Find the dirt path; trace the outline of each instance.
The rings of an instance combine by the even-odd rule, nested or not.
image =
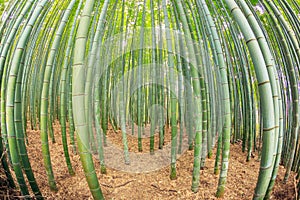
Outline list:
[[[206,169],[201,171],[199,192],[194,194],[191,190],[191,185],[193,161],[193,151],[185,151],[182,156],[178,159],[177,166],[178,179],[171,181],[169,178],[169,165],[158,170],[147,173],[129,173],[107,168],[107,174],[101,174],[98,161],[95,156],[94,160],[98,177],[101,185],[102,190],[106,199],[190,199],[218,199],[214,196],[216,191],[218,180],[218,176],[213,174],[214,166],[214,157],[206,160]],[[44,196],[48,199],[92,199],[84,175],[80,162],[79,155],[74,155],[70,149],[71,161],[76,174],[75,176],[69,176],[64,158],[59,126],[55,124],[55,130],[56,144],[50,144],[51,157],[54,173],[59,191],[55,193],[49,190],[46,173],[43,166],[39,131],[28,131],[28,138],[29,142],[28,151],[30,159],[36,178]],[[239,144],[231,145],[231,152],[227,187],[224,199],[252,199],[253,192],[255,187],[259,168],[259,163],[256,156],[250,162],[246,162],[246,153],[241,153],[241,147]],[[285,170],[280,166],[278,177],[272,197],[272,199],[294,199],[295,193],[293,179],[292,175],[287,185],[282,183]],[[111,129],[108,135],[111,142],[120,144],[121,133],[115,134]],[[134,137],[129,137],[128,142],[130,147],[130,151],[136,151],[134,145],[138,144]],[[143,142],[144,149],[147,149],[148,139]],[[171,139],[166,138],[166,143]]]

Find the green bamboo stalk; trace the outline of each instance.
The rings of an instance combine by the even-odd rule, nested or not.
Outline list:
[[[126,113],[126,109],[124,99],[124,86],[125,82],[124,81],[124,77],[121,77],[121,82],[119,90],[119,107],[120,113],[119,111],[120,119],[122,136],[122,140],[124,148],[124,156],[125,164],[130,164],[129,154],[128,149],[127,139],[126,130],[126,121],[125,117]],[[121,17],[120,34],[120,46],[119,53],[121,53],[120,60],[120,64],[122,67],[122,75],[126,74],[125,73],[125,56],[123,52],[123,45],[124,25],[124,19],[125,5],[125,1],[123,0],[122,3],[122,13]]]
[[[288,70],[292,91],[292,98],[293,104],[292,109],[293,109],[292,113],[293,115],[292,119],[291,140],[291,145],[290,150],[291,150],[287,165],[286,173],[285,174],[284,181],[286,182],[290,174],[291,169],[294,158],[296,147],[297,136],[299,127],[299,103],[298,105],[299,98],[297,81],[295,75],[294,69],[291,64],[287,66],[289,66]],[[279,10],[275,7],[274,3],[268,0],[266,1],[274,13],[274,14],[281,23],[285,30],[286,30],[295,50],[295,52],[298,58],[300,57],[300,48],[294,32],[292,29],[290,29],[287,23],[282,15]]]
[[[171,180],[172,180],[176,179],[177,175],[176,174],[176,165],[177,145],[177,127],[176,110],[176,106],[177,102],[176,101],[176,97],[174,93],[175,92],[174,73],[174,59],[172,51],[173,50],[171,34],[170,29],[170,24],[169,22],[167,9],[165,0],[163,0],[162,3],[162,7],[164,15],[164,18],[166,38],[167,43],[168,55],[169,81],[171,100],[171,152],[171,169],[170,176]]]
[[[271,83],[272,88],[274,105],[275,117],[275,127],[276,125],[275,134],[275,148],[273,157],[274,161],[274,167],[273,171],[277,168],[279,163],[277,159],[280,159],[275,157],[282,152],[278,152],[278,149],[281,150],[281,148],[278,143],[279,143],[280,119],[280,113],[283,112],[279,110],[280,107],[278,97],[279,99],[279,87],[278,89],[279,84],[277,82],[276,77],[278,77],[277,73],[274,69],[275,64],[274,61],[273,57],[263,33],[259,25],[252,15],[250,14],[251,12],[247,5],[244,1],[241,1],[241,4],[245,12],[252,27],[257,38],[259,38],[258,41],[267,65]],[[276,173],[274,174],[273,172],[272,179],[274,181],[276,177]],[[268,191],[269,191],[273,190],[269,186]],[[271,184],[272,180],[270,183]]]
[[[100,81],[99,83],[100,77],[100,66],[96,65],[95,76],[95,85],[94,106],[95,124],[97,137],[98,145],[98,152],[99,156],[101,173],[106,175],[106,168],[104,159],[103,140],[103,132],[100,125],[101,118],[100,113],[100,107],[101,109],[100,100],[100,87],[99,89]],[[106,19],[106,15],[108,7],[109,1],[110,0],[106,0],[103,5],[98,23],[95,37],[99,42],[97,49],[98,53],[102,54],[103,57],[104,52],[99,52],[101,48],[101,43],[103,36],[104,26],[104,22]],[[97,63],[99,62],[98,60]]]
[[[165,113],[163,109],[161,109],[161,110],[158,117],[159,117],[158,121],[159,131],[159,149],[163,149],[164,142],[165,138],[165,120],[164,122],[165,117]],[[162,37],[159,37],[158,46],[159,50],[158,55],[158,62],[160,66],[163,64],[163,41]],[[158,13],[159,27],[159,34],[161,35],[163,34],[163,30],[162,23],[163,25],[162,9],[161,2],[160,0],[158,4],[160,8]],[[162,87],[160,85],[158,88],[158,104],[164,107],[165,97],[164,91]],[[164,81],[164,76],[161,69],[159,68],[157,71],[159,79],[163,81]]]
[[[156,71],[157,65],[157,60],[156,41],[156,36],[155,23],[155,19],[154,14],[155,16],[154,5],[153,0],[150,0],[151,20],[151,28],[152,38],[151,36],[152,42],[152,56],[151,54],[152,61],[152,67],[151,65],[152,71],[151,69],[152,76],[157,77]],[[152,109],[150,115],[151,115],[150,134],[150,154],[154,154],[154,138],[156,123],[156,116],[155,109]],[[151,101],[151,105],[155,105],[156,101],[156,87],[154,86],[151,87],[152,90],[151,91],[152,95],[150,95]]]
[[[192,187],[192,191],[197,192],[198,190],[200,171],[201,150],[202,146],[202,139],[200,115],[201,106],[200,85],[200,84],[197,67],[198,63],[195,57],[195,52],[194,47],[192,43],[192,35],[189,29],[188,21],[187,21],[186,17],[181,1],[177,0],[175,1],[174,1],[179,17],[182,23],[184,34],[185,39],[187,43],[187,48],[189,56],[191,67],[190,71],[192,79],[193,88],[195,101],[195,111],[196,115],[195,117],[194,115],[196,124],[195,131],[195,139],[194,144],[195,142],[194,155],[194,163],[193,174]]]
[[[212,32],[212,37],[214,41],[210,40],[212,41],[210,42],[215,44],[217,56],[215,57],[217,65],[218,65],[221,77],[222,86],[223,94],[224,95],[222,101],[224,105],[224,124],[222,130],[222,140],[223,144],[222,153],[222,164],[218,188],[216,196],[218,197],[222,197],[224,193],[227,175],[229,160],[230,142],[231,122],[230,99],[229,95],[229,91],[226,68],[222,50],[219,37],[218,36],[213,20],[210,14],[207,6],[205,2],[201,0],[201,5],[199,1],[198,3],[199,5],[203,6],[204,12],[207,17],[208,26],[209,26]]]
[[[31,0],[33,1],[27,1],[22,10],[21,9],[19,13],[15,13],[19,15],[18,16],[16,20],[13,24],[11,29],[8,34],[7,37],[3,37],[5,38],[4,46],[3,44],[1,48],[0,65],[0,70],[1,90],[1,116],[5,116],[6,110],[5,106],[6,98],[5,100],[6,94],[6,90],[7,90],[5,86],[7,80],[6,75],[8,72],[7,68],[5,67],[5,63],[8,63],[7,58],[9,56],[9,52],[10,48],[13,43],[12,41],[15,39],[18,28],[23,20],[25,15],[29,12],[30,12],[31,7],[35,1]],[[5,117],[1,117],[1,128],[4,145],[5,145],[8,152],[9,158],[10,159],[9,149],[7,140],[6,119]]]
[[[184,103],[185,105],[184,98],[184,93],[183,95],[184,89],[183,91],[184,86],[184,82],[183,71],[182,69],[184,60],[182,57],[181,50],[183,46],[182,42],[182,38],[181,34],[175,34],[174,37],[176,55],[176,59],[177,63],[176,62],[178,74],[178,85],[177,83],[178,91],[178,117],[180,129],[179,142],[178,149],[177,153],[180,154],[182,153],[182,147],[184,131],[184,119],[185,121],[184,114]],[[177,13],[175,9],[174,11],[175,12],[172,16],[172,23],[177,25],[176,26],[177,30],[180,30],[180,26]],[[174,17],[175,15],[175,20],[173,19]]]
[[[67,141],[66,128],[66,113],[67,109],[66,102],[66,80],[68,64],[69,59],[66,59],[61,73],[62,79],[61,78],[60,107],[61,113],[60,120],[62,135],[62,141],[64,152],[66,162],[70,176],[75,174],[71,164],[71,162],[69,154]],[[75,0],[72,0],[69,4],[66,10],[62,19],[61,24],[57,32],[57,37],[61,37],[61,35],[67,24],[67,22],[72,12],[72,10],[75,4]],[[54,42],[52,47],[55,48],[55,45],[60,43],[59,38],[56,39],[58,40]],[[72,34],[69,40],[70,43],[72,40]],[[69,54],[70,49],[69,47],[67,54]]]
[[[84,65],[84,61],[86,49],[86,44],[87,38],[90,22],[91,14],[93,10],[94,4],[94,0],[88,0],[85,4],[82,13],[78,27],[75,44],[74,51],[73,69],[72,78],[72,90],[73,94],[72,97],[72,101],[74,112],[74,121],[76,128],[76,136],[78,147],[80,157],[85,174],[89,187],[94,199],[104,199],[102,192],[99,185],[95,171],[91,153],[90,154],[89,143],[87,136],[88,131],[87,118],[85,111],[81,108],[84,104],[85,95],[84,86],[84,78],[85,72]]]
[[[225,0],[226,3],[234,19],[240,27],[244,37],[247,45],[254,65],[259,87],[259,91],[261,100],[261,104],[263,121],[263,145],[259,176],[258,181],[256,186],[255,199],[260,199],[264,198],[270,179],[272,173],[273,161],[274,146],[275,136],[275,132],[274,105],[272,97],[273,96],[271,87],[270,80],[264,59],[260,48],[255,36],[248,23],[246,18],[241,11],[238,6],[235,2],[230,0]]]
[[[146,15],[146,0],[144,0],[143,6],[142,17],[142,22],[140,30],[140,46],[138,58],[138,64],[137,69],[138,67],[137,74],[137,83],[141,86],[143,81],[142,74],[142,66],[143,56],[144,36],[145,17]],[[137,101],[137,115],[138,135],[138,151],[141,152],[142,152],[142,126],[143,128],[142,119],[142,93],[142,87],[139,87],[137,91],[137,96],[138,94]]]
[[[18,76],[16,81],[15,96],[14,113],[15,127],[16,137],[19,154],[19,155],[22,167],[25,172],[31,187],[36,199],[43,199],[42,195],[40,191],[36,181],[32,170],[31,167],[27,153],[25,142],[25,135],[23,131],[22,116],[22,109],[21,92],[22,80],[23,70],[24,68],[23,63],[20,63],[20,68],[18,74]]]
[[[205,165],[205,162],[207,154],[207,148],[208,150],[207,143],[207,123],[208,125],[207,118],[207,98],[208,98],[206,93],[207,89],[205,82],[206,78],[205,77],[205,73],[206,75],[205,68],[201,65],[205,66],[205,65],[204,61],[203,61],[199,59],[204,57],[202,48],[204,42],[200,39],[203,31],[199,28],[198,24],[197,19],[195,16],[194,12],[191,12],[193,20],[195,21],[196,25],[196,30],[195,37],[193,34],[191,35],[193,40],[196,40],[198,37],[199,43],[198,45],[194,45],[195,53],[196,60],[198,64],[197,69],[199,73],[200,86],[201,90],[201,105],[198,107],[202,109],[198,112],[201,112],[202,114],[199,120],[202,121],[201,127],[202,137],[202,142],[201,157],[200,168],[203,169]],[[190,30],[192,30],[192,21],[191,19],[190,21],[188,16],[187,19]],[[191,4],[189,7],[192,8]],[[184,5],[184,9],[187,10],[185,7]]]
[[[7,29],[6,25],[8,25],[8,22],[13,12],[17,12],[21,5],[19,1],[13,1],[12,4],[7,7],[6,10],[3,11],[2,16],[3,18],[3,13],[6,13],[6,18],[3,20],[1,20],[0,29],[0,38],[3,38],[3,33],[5,29]],[[2,42],[1,45],[2,47]],[[0,49],[2,49],[1,47]]]
[[[108,130],[108,105],[107,107],[108,101],[109,81],[109,76],[111,70],[109,66],[103,73],[104,73],[102,81],[103,82],[102,89],[101,98],[102,102],[100,103],[102,104],[101,111],[102,111],[101,126],[103,130],[103,143],[105,147],[107,144],[106,134]],[[107,37],[111,37],[113,32],[115,28],[114,21],[114,19],[116,12],[115,13],[117,6],[117,1],[115,1],[112,11],[113,12],[110,20],[108,20],[109,22],[109,26],[114,28],[112,28],[107,30],[108,31],[107,36]],[[111,58],[112,51],[110,50],[111,46],[110,44],[107,49],[109,50],[105,59],[110,60]],[[109,63],[110,62],[105,60],[105,63]]]
[[[41,129],[42,149],[44,161],[48,177],[49,186],[53,190],[57,190],[53,172],[52,167],[49,148],[48,141],[48,125],[49,121],[48,114],[49,105],[48,101],[49,97],[49,86],[52,82],[50,81],[52,72],[55,67],[54,63],[61,40],[63,32],[67,24],[68,19],[75,2],[73,0],[69,5],[65,13],[55,34],[54,40],[51,46],[45,69],[43,80],[42,92],[41,97],[41,109],[40,114],[41,118],[40,125]],[[71,164],[68,151],[66,137],[66,133],[62,131],[62,138],[65,157],[68,168],[70,174],[74,174]]]
[[[74,50],[73,51],[72,45],[74,41],[74,35],[78,18],[82,4],[82,0],[80,0],[75,14],[70,33],[69,34],[69,38],[65,55],[65,65],[67,65],[67,70],[68,68],[66,75],[68,79],[68,86],[65,86],[68,88],[68,92],[66,101],[68,101],[67,108],[68,112],[69,132],[70,138],[70,142],[72,146],[73,153],[76,154],[76,148],[74,134],[74,122],[73,118],[72,99],[72,58]]]
[[[25,27],[23,32],[18,41],[16,49],[14,53],[14,56],[11,62],[11,67],[9,72],[9,76],[7,81],[6,108],[6,112],[8,140],[11,152],[10,151],[12,162],[13,167],[16,174],[21,191],[25,198],[28,198],[29,193],[26,185],[21,168],[19,158],[18,151],[23,152],[23,149],[19,149],[21,143],[17,143],[18,131],[16,134],[15,121],[16,119],[14,115],[15,113],[15,107],[14,102],[16,98],[15,94],[17,89],[16,87],[17,81],[17,77],[20,70],[20,67],[22,64],[25,49],[24,49],[32,30],[33,25],[35,24],[39,16],[42,12],[44,7],[47,3],[47,0],[40,2],[35,8]],[[26,170],[28,178],[33,175],[28,173],[30,173],[30,169]],[[36,189],[32,186],[34,190],[38,193]]]

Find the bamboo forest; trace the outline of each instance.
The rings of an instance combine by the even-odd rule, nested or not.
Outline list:
[[[300,62],[300,0],[63,0],[0,0],[0,105],[1,114],[0,139],[0,199],[237,199],[300,199],[300,132],[299,128]]]

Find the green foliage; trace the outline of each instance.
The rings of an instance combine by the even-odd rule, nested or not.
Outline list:
[[[250,0],[251,4],[255,6],[259,1],[260,0]]]
[[[1,17],[5,6],[4,1],[5,0],[0,0],[0,15]]]

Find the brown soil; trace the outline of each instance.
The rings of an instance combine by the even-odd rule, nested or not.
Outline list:
[[[186,151],[181,155],[177,161],[177,180],[170,180],[169,175],[169,166],[163,167],[155,171],[144,173],[130,173],[110,168],[107,169],[107,174],[101,174],[100,169],[99,162],[96,155],[94,161],[101,188],[106,199],[205,199],[216,199],[215,194],[218,182],[218,176],[214,174],[214,156],[206,161],[206,166],[204,170],[201,170],[199,192],[194,194],[191,190],[191,186],[193,162],[193,151]],[[29,144],[27,149],[34,173],[43,195],[48,199],[92,199],[92,197],[85,179],[79,156],[72,153],[70,145],[69,149],[72,165],[76,175],[70,177],[66,166],[63,151],[59,126],[56,123],[55,130],[56,143],[50,143],[51,159],[54,173],[58,189],[58,192],[51,192],[48,186],[46,173],[43,164],[39,131],[28,131],[28,136]],[[246,162],[246,153],[242,153],[240,144],[231,145],[230,161],[226,191],[225,195],[223,199],[251,199],[255,188],[259,167],[259,163],[256,156],[250,162]],[[280,167],[278,176],[274,190],[271,199],[295,199],[294,174],[292,174],[287,184],[282,183],[285,171],[283,167]],[[115,133],[109,129],[108,137],[110,141],[120,146],[121,132]],[[128,135],[128,142],[130,152],[136,152],[137,141],[136,137],[132,137]],[[149,149],[149,139],[143,139],[143,149]],[[166,144],[171,138],[166,137]],[[0,199],[3,197],[1,192]]]
[[[4,168],[0,168],[0,199],[7,199],[5,200],[13,199],[20,196],[20,192],[14,189],[9,187],[8,185],[8,181],[7,183],[5,173],[3,169]]]

